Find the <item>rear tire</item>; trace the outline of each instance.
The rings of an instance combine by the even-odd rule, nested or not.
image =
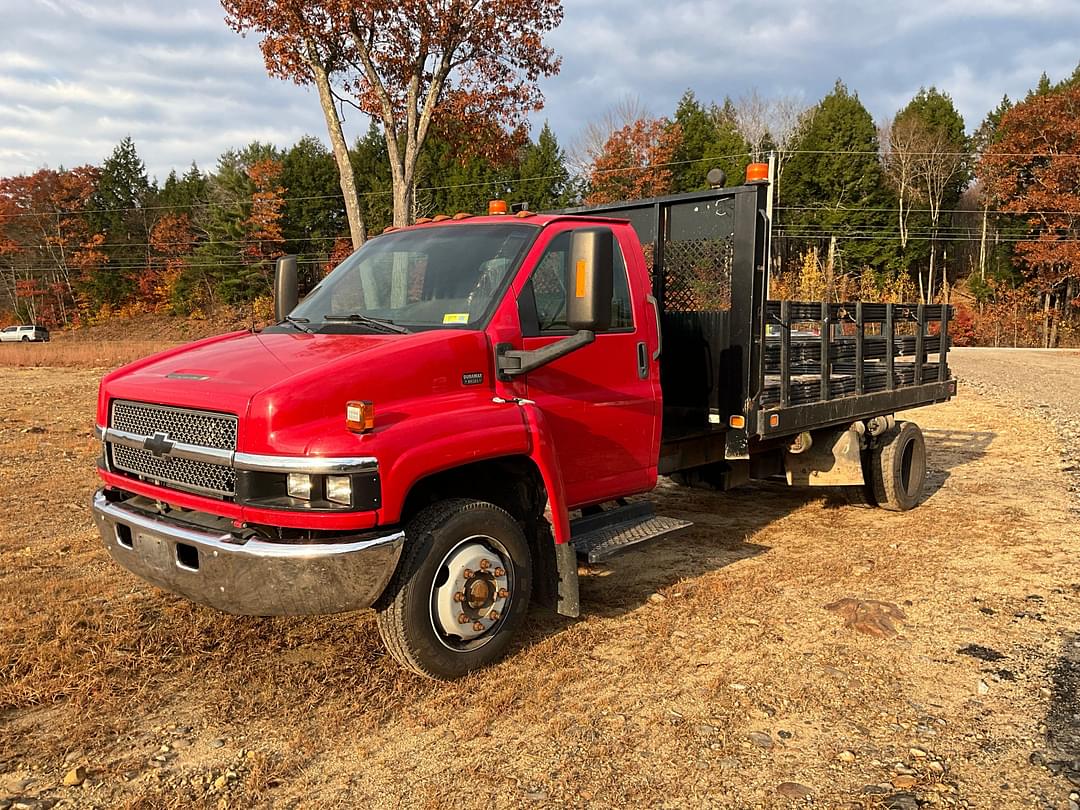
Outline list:
[[[528,542],[519,524],[505,511],[487,502],[465,499],[452,499],[437,503],[421,511],[407,526],[405,545],[396,573],[377,605],[377,624],[386,647],[394,659],[403,666],[431,679],[452,680],[496,661],[506,653],[527,612],[532,586],[532,561]]]
[[[924,438],[918,426],[912,422],[898,422],[892,431],[882,437],[881,443],[873,449],[870,463],[874,498],[880,507],[892,511],[907,511],[915,507],[921,500],[926,478],[926,454]]]
[[[30,340],[31,339],[27,336],[23,336],[21,339],[22,342],[29,342]]]

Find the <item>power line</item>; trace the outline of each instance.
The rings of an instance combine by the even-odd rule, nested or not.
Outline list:
[[[844,212],[879,212],[898,213],[898,207],[878,207],[840,206],[830,207],[823,205],[819,206],[775,206],[773,211],[796,211],[829,213]],[[1011,216],[1050,215],[1080,216],[1080,211],[1052,210],[1036,210],[1010,211],[1002,209],[987,209],[985,213]],[[937,212],[941,214],[947,213],[981,215],[985,210],[980,208],[966,209],[943,209]],[[925,208],[906,209],[906,213],[933,213],[931,209]]]
[[[45,212],[23,212],[15,214],[0,214],[1,218],[78,216],[96,213],[119,213],[135,211],[184,210],[223,208],[250,204],[250,200],[245,198],[220,202],[202,201],[179,205],[132,206],[123,207],[82,209],[57,209]],[[442,191],[477,187],[506,185],[510,186],[565,178],[567,173],[524,178],[494,178],[490,180],[434,186],[417,187],[416,192]],[[590,174],[608,174],[637,171],[646,171],[705,162],[715,162],[744,157],[754,157],[752,151],[719,156],[655,163],[644,166],[637,165],[595,170]],[[865,150],[783,150],[785,155],[835,155],[843,157],[874,156],[881,157],[883,153]],[[1017,157],[1080,158],[1080,153],[1032,153],[999,153],[1000,157]],[[297,202],[323,200],[344,200],[341,194],[278,197],[283,202]],[[906,153],[912,156],[973,156],[969,153],[961,152],[950,153]],[[364,198],[391,195],[393,190],[361,192],[358,196]]]
[[[253,203],[250,199],[242,198],[221,202],[194,202],[182,205],[136,206],[88,209],[58,209],[40,212],[25,212],[14,214],[0,214],[0,218],[78,216],[96,213],[119,213],[137,211],[174,210],[191,210],[197,208],[225,208],[238,205],[247,205]],[[487,186],[516,185],[566,178],[566,173],[555,174],[520,178],[494,178],[490,180],[435,186],[416,187],[415,192],[443,191]],[[598,170],[594,173],[605,174],[634,171],[646,171],[674,166],[705,162],[714,162],[741,157],[747,157],[752,154],[747,152],[728,155],[650,164],[646,166],[629,166]],[[292,197],[286,196],[275,199],[285,202],[324,200],[344,200],[340,194]],[[393,194],[392,189],[359,193],[358,197],[388,196]]]

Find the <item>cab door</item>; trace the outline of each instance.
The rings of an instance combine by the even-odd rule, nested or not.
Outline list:
[[[659,366],[654,358],[656,338],[653,311],[646,303],[645,292],[630,285],[623,248],[632,248],[615,239],[612,320],[609,330],[597,333],[595,342],[526,374],[527,396],[542,410],[551,433],[569,504],[571,508],[649,490],[655,485],[660,419]],[[549,240],[518,300],[524,350],[535,350],[575,334],[567,324],[566,268],[574,223],[563,223],[544,230]]]

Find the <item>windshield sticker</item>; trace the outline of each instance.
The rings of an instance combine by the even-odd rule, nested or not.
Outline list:
[[[469,321],[469,313],[448,313],[443,316],[442,324],[467,324]]]

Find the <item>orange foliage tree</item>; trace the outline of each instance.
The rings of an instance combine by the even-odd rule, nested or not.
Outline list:
[[[672,180],[671,161],[681,141],[681,129],[664,119],[648,119],[640,118],[612,133],[600,153],[593,162],[588,173],[589,193],[585,199],[588,204],[597,204],[662,195],[670,191]]]
[[[79,287],[106,260],[101,248],[104,237],[92,232],[83,213],[94,190],[98,172],[94,167],[85,166],[63,171],[43,169],[33,174],[0,179],[0,285],[12,309],[21,318],[51,326],[63,323],[74,317],[80,302]]]
[[[1034,95],[1005,113],[999,127],[1000,138],[986,149],[980,161],[980,175],[986,183],[989,196],[1003,211],[1016,214],[1027,222],[1028,236],[1015,244],[1016,254],[1027,268],[1027,276],[1042,297],[1044,313],[1043,343],[1053,345],[1058,317],[1050,326],[1051,316],[1066,317],[1080,302],[1080,125],[1080,86],[1043,95]]]
[[[188,213],[166,213],[157,220],[151,230],[150,237],[151,257],[148,270],[139,280],[140,297],[155,311],[161,312],[169,308],[176,283],[183,272],[195,241],[195,234]]]
[[[269,74],[317,87],[342,181],[354,244],[357,248],[365,235],[354,188],[346,188],[351,171],[337,102],[346,101],[382,124],[391,169],[395,226],[412,222],[416,164],[432,126],[444,118],[459,125],[489,125],[493,120],[512,131],[543,104],[538,79],[558,72],[559,60],[542,38],[562,21],[562,0],[516,0],[512,2],[477,2],[473,0],[365,0],[222,0],[228,24],[240,33],[254,32],[262,36],[261,47]],[[478,137],[463,141],[463,149],[497,146]]]
[[[251,212],[244,224],[246,244],[243,253],[249,258],[259,262],[272,260],[284,254],[284,239],[282,225],[285,203],[285,189],[280,183],[282,171],[281,163],[272,159],[264,159],[256,162],[246,171],[253,185]]]

